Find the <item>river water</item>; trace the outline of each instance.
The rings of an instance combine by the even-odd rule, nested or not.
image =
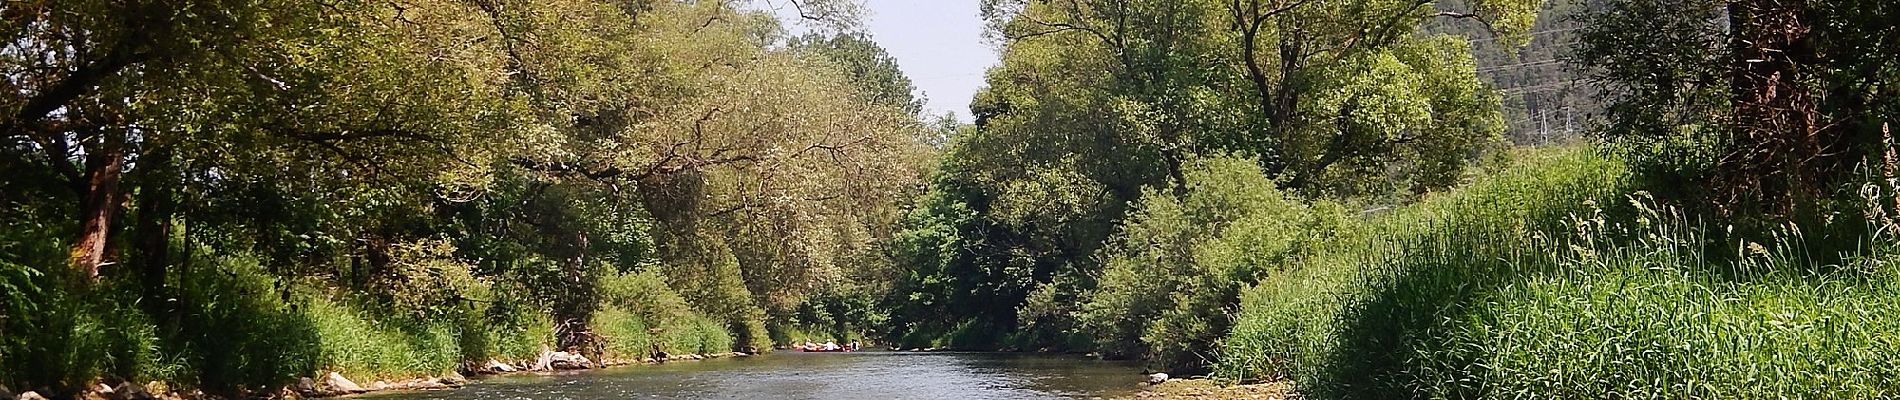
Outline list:
[[[1132,395],[1143,378],[1135,365],[1100,361],[1078,356],[971,353],[902,353],[892,352],[814,353],[779,352],[767,355],[545,375],[513,375],[481,380],[459,390],[378,394],[362,397],[373,400],[445,399],[520,400],[665,399],[828,399],[851,400],[965,399],[1086,399]]]

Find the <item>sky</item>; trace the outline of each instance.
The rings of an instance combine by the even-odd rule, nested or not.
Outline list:
[[[864,0],[867,10],[865,25],[871,36],[898,61],[900,67],[928,99],[925,112],[934,115],[953,111],[962,122],[971,121],[968,109],[969,102],[984,83],[984,71],[997,63],[998,55],[982,38],[983,22],[979,16],[978,0]],[[787,0],[752,0],[755,6],[777,10],[782,20],[788,22],[788,29],[799,32],[797,13]]]

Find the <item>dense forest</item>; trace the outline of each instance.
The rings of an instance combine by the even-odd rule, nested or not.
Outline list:
[[[656,346],[674,354],[764,348],[794,332],[833,330],[850,315],[810,315],[814,306],[852,306],[872,276],[894,270],[877,248],[932,166],[930,139],[944,133],[916,118],[918,103],[892,59],[866,37],[835,29],[793,38],[767,13],[724,2],[483,1],[98,1],[8,2],[4,9],[6,100],[0,288],[0,379],[15,387],[74,389],[97,377],[160,379],[231,394],[333,369],[365,377],[441,373],[469,361],[533,357],[545,347],[641,356]],[[852,4],[802,3],[814,19],[851,24]]]
[[[761,352],[804,340],[867,340],[896,348],[1086,353],[1229,383],[1290,382],[1303,396],[1321,398],[1801,398],[1824,392],[1851,399],[1900,396],[1900,239],[1900,158],[1890,125],[1900,106],[1900,5],[1884,0],[979,0],[987,39],[1002,56],[969,106],[974,124],[926,114],[915,86],[863,25],[863,5],[849,0],[791,0],[792,21],[745,1],[625,0],[215,1],[73,0],[0,4],[0,172],[0,385],[71,397],[102,383],[157,381],[221,396],[266,396],[300,379],[334,371],[360,380],[420,377],[572,351],[594,360],[638,360],[659,353]]]

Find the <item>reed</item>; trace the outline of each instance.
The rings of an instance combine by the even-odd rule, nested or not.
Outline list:
[[[1628,187],[1625,167],[1582,149],[1532,155],[1529,162],[1467,187],[1363,222],[1363,226],[1245,292],[1234,330],[1224,341],[1216,375],[1228,381],[1294,380],[1307,395],[1325,398],[1795,398],[1826,391],[1847,398],[1891,397],[1896,390],[1900,316],[1880,311],[1900,302],[1889,273],[1896,258],[1891,237],[1864,237],[1858,246],[1832,242],[1818,248],[1855,250],[1816,256],[1810,242],[1843,238],[1806,238],[1794,225],[1769,235],[1767,242],[1746,242],[1661,206]]]

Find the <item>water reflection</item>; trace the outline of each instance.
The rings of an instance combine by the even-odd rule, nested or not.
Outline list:
[[[1098,361],[1075,356],[1056,356],[968,353],[798,353],[782,352],[766,356],[674,363],[658,366],[640,366],[601,371],[534,376],[512,376],[489,379],[456,391],[380,394],[365,397],[374,400],[451,399],[579,400],[588,399],[849,399],[882,400],[930,399],[1060,399],[1105,397],[1132,394],[1140,377],[1134,365]]]

